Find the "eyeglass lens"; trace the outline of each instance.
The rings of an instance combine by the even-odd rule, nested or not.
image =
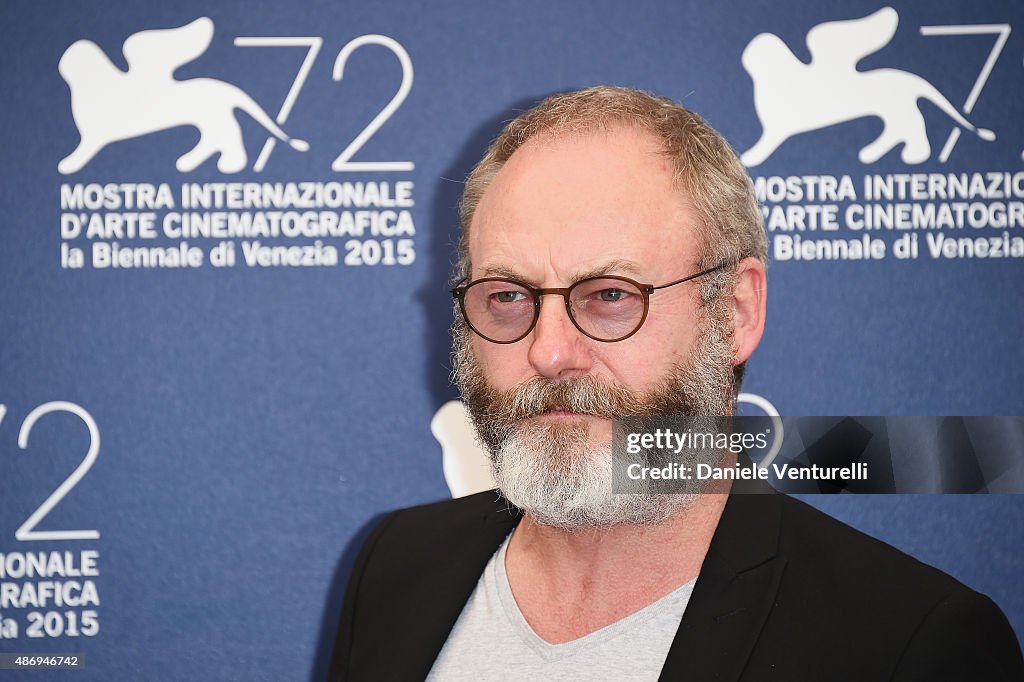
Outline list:
[[[586,334],[601,340],[615,340],[629,335],[639,327],[644,317],[644,297],[639,288],[628,282],[616,279],[597,278],[582,281],[573,286],[569,296],[570,314],[577,327]],[[515,282],[502,280],[478,282],[465,291],[464,311],[470,325],[485,337],[498,342],[511,342],[525,335],[533,324],[535,315],[535,297],[532,291]]]

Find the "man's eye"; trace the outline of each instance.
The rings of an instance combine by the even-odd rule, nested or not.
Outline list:
[[[523,300],[527,297],[523,292],[513,291],[506,291],[493,294],[493,298],[500,303],[513,303]]]
[[[620,289],[609,288],[611,289],[605,289],[597,292],[597,300],[604,302],[617,302],[631,295],[627,292]]]

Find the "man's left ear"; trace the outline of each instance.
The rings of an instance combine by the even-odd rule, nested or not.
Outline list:
[[[757,258],[746,258],[737,263],[733,301],[733,313],[734,335],[733,344],[734,364],[739,364],[747,360],[757,346],[763,333],[766,315],[767,288],[765,267]]]

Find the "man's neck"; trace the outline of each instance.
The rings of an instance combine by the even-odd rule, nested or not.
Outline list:
[[[512,536],[506,555],[506,569],[513,594],[526,620],[541,638],[551,643],[571,641],[612,623],[656,601],[697,576],[728,497],[724,494],[699,494],[692,504],[661,524],[646,526],[625,524],[593,529],[570,531],[539,524],[526,513]]]

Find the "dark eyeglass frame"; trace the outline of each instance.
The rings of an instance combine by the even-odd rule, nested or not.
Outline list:
[[[595,276],[578,281],[566,288],[537,288],[515,279],[502,277],[486,277],[458,285],[451,290],[452,295],[458,302],[463,319],[472,331],[485,340],[498,344],[509,344],[518,342],[534,330],[538,321],[541,307],[541,297],[545,295],[561,295],[564,300],[567,313],[574,326],[587,337],[602,343],[612,343],[622,341],[636,334],[642,327],[648,314],[650,296],[654,291],[678,285],[734,265],[736,261],[725,261],[713,267],[672,282],[663,285],[643,284],[624,276],[612,275]],[[581,327],[574,314],[570,300],[571,292],[580,285],[595,280],[614,280],[626,282],[636,287],[643,295],[643,313],[636,327],[629,334],[613,339],[605,339],[594,336]],[[469,288],[477,284],[492,281],[509,282],[531,293],[533,301],[533,318],[525,332],[516,338],[508,341],[501,341],[493,339],[480,332],[470,320],[465,307],[465,295]]]

